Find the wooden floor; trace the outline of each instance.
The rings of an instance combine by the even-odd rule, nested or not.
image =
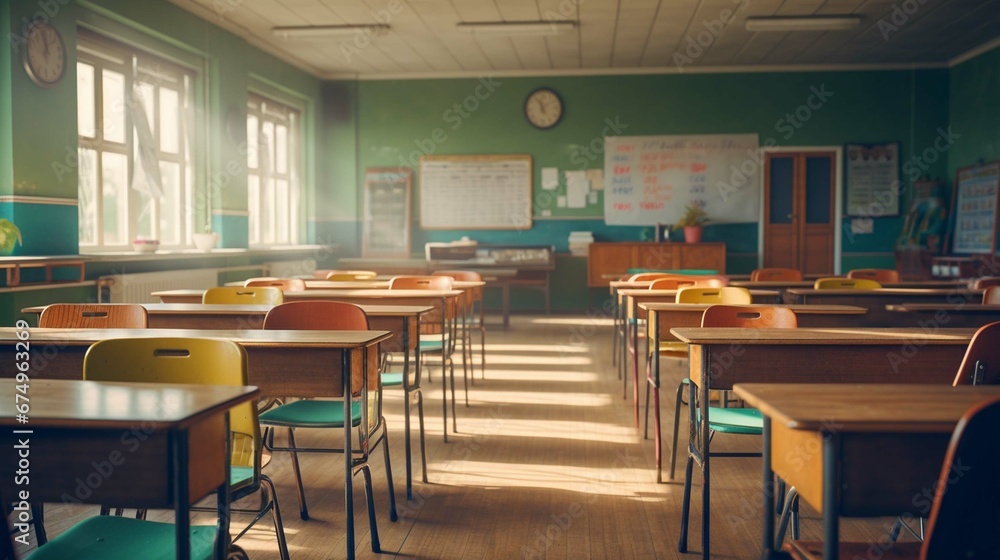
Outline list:
[[[459,405],[459,434],[442,443],[440,372],[435,371],[433,382],[425,385],[430,484],[419,483],[419,459],[414,457],[416,500],[406,503],[402,440],[402,401],[398,390],[387,389],[386,414],[390,429],[393,472],[400,520],[390,523],[381,450],[375,450],[373,471],[382,554],[372,554],[361,476],[356,479],[355,496],[358,558],[457,559],[697,558],[700,547],[700,476],[696,469],[690,554],[677,553],[683,483],[655,484],[653,445],[632,427],[631,401],[622,399],[622,387],[611,364],[611,325],[609,317],[515,316],[508,331],[488,330],[486,380],[477,379],[469,391],[470,407]],[[264,471],[276,482],[292,559],[342,558],[344,554],[342,457],[335,455],[300,455],[311,516],[309,522],[299,519],[289,458],[279,454]],[[712,558],[759,558],[760,536],[760,458],[720,458],[713,461]],[[266,519],[239,541],[254,559],[278,559],[272,526]],[[888,519],[842,522],[842,538],[878,542],[892,523]],[[669,436],[673,388],[685,372],[686,364],[676,360],[666,366],[664,429]],[[715,450],[760,450],[760,437],[720,435],[712,443]],[[49,533],[58,533],[81,512],[68,506],[52,506],[46,507]],[[820,519],[804,506],[803,536],[820,537]],[[325,435],[302,433],[299,443],[325,443]],[[686,421],[682,419],[682,442],[686,441]],[[235,517],[233,527],[237,533],[242,518]]]

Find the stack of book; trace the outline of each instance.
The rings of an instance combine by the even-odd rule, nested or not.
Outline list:
[[[588,231],[573,231],[569,237],[569,249],[571,254],[577,256],[587,256],[589,247],[590,244],[594,242],[594,238],[592,232]]]

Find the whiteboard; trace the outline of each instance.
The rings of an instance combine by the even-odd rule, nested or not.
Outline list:
[[[732,223],[755,222],[759,221],[760,179],[763,158],[758,149],[758,136],[754,134],[734,135],[617,136],[605,138],[605,222],[610,225],[652,225],[677,223],[687,205],[693,203],[704,207],[712,223]]]
[[[420,225],[424,229],[530,229],[532,225],[532,164],[530,154],[512,155],[458,156],[421,156],[420,161]]]

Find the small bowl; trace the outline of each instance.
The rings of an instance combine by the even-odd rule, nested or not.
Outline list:
[[[133,250],[140,253],[154,253],[158,250],[159,246],[159,241],[155,240],[137,240],[132,243]]]

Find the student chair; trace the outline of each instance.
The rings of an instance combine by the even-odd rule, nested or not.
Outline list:
[[[873,280],[881,284],[892,283],[896,283],[900,282],[900,277],[898,271],[890,269],[878,269],[871,268],[867,269],[855,269],[848,272],[847,279],[866,279]]]
[[[304,280],[297,278],[272,278],[264,279],[253,278],[245,281],[244,287],[274,287],[279,289],[283,292],[290,291],[306,291],[306,284]]]
[[[472,345],[471,330],[478,330],[480,337],[481,363],[481,377],[485,380],[485,338],[486,332],[484,318],[483,287],[466,290],[466,327],[463,338],[463,346],[468,345],[468,352],[470,363],[474,367],[472,360]],[[444,270],[435,272],[431,275],[438,276],[447,276],[456,281],[465,281],[482,282],[482,275],[476,271],[454,270]],[[471,375],[474,381],[474,370]]]
[[[1000,277],[994,276],[992,277],[984,277],[975,279],[971,281],[969,287],[976,290],[984,290],[989,287],[994,286],[1000,286]]]
[[[926,538],[921,542],[893,543],[888,550],[879,549],[884,558],[915,560],[995,558],[1000,547],[1000,509],[996,505],[1000,497],[1000,447],[996,443],[996,428],[1000,423],[1000,398],[992,398],[971,408],[958,422],[949,444],[931,505]],[[822,542],[792,541],[785,544],[784,549],[795,560],[818,560],[823,558]],[[868,556],[872,546],[871,542],[842,542],[839,546],[839,558],[844,559],[864,558]],[[959,471],[963,476],[954,476]]]
[[[814,289],[821,290],[849,290],[853,289],[864,290],[870,290],[881,289],[881,284],[875,280],[867,279],[853,279],[837,277],[818,278],[814,283]]]
[[[246,352],[237,344],[226,340],[182,338],[143,338],[139,339],[110,339],[97,342],[88,349],[83,362],[83,377],[87,380],[114,382],[138,382],[241,386],[247,383]],[[41,560],[69,558],[81,559],[90,558],[98,559],[134,557],[137,550],[155,551],[174,550],[175,530],[172,524],[115,516],[102,516],[86,520],[40,547],[31,557]],[[261,491],[261,509],[250,511],[256,515],[251,524],[232,539],[234,543],[268,512],[272,515],[281,558],[287,560],[288,554],[274,484],[260,471],[262,447],[256,409],[251,402],[234,407],[230,412],[230,488],[234,501]],[[192,558],[214,558],[216,525],[192,526]]]
[[[235,304],[258,305],[277,305],[283,303],[283,291],[278,288],[270,286],[266,287],[219,287],[209,288],[203,295],[202,304]]]
[[[375,280],[377,277],[377,273],[373,271],[351,270],[333,270],[328,272],[324,279],[334,281],[362,281]]]
[[[388,486],[391,521],[397,520],[387,429],[382,410],[382,388],[378,376],[365,375],[364,386],[355,388],[355,399],[352,403],[352,422],[361,435],[355,449],[346,451],[341,448],[306,448],[297,446],[294,433],[296,429],[313,428],[344,429],[344,400],[300,400],[280,405],[260,413],[260,423],[266,427],[265,446],[272,451],[286,451],[290,453],[297,487],[301,518],[306,521],[309,517],[298,460],[298,452],[336,453],[354,453],[354,476],[360,471],[364,477],[373,552],[381,551],[375,517],[370,466],[368,462],[369,452],[378,445],[382,444]],[[310,301],[281,304],[271,309],[264,318],[263,329],[312,330],[369,330],[368,320],[363,310],[354,304],[330,301]],[[274,445],[274,431],[278,428],[288,428],[288,447],[279,447]],[[378,360],[375,355],[368,360]],[[353,515],[353,511],[348,511],[346,515]]]
[[[1000,304],[1000,286],[989,286],[984,290],[982,304]]]
[[[751,272],[750,280],[754,282],[761,281],[802,281],[803,277],[802,272],[796,269],[784,268],[763,268],[756,269]]]
[[[139,304],[53,304],[46,307],[40,315],[38,326],[42,328],[147,328],[147,310]]]

